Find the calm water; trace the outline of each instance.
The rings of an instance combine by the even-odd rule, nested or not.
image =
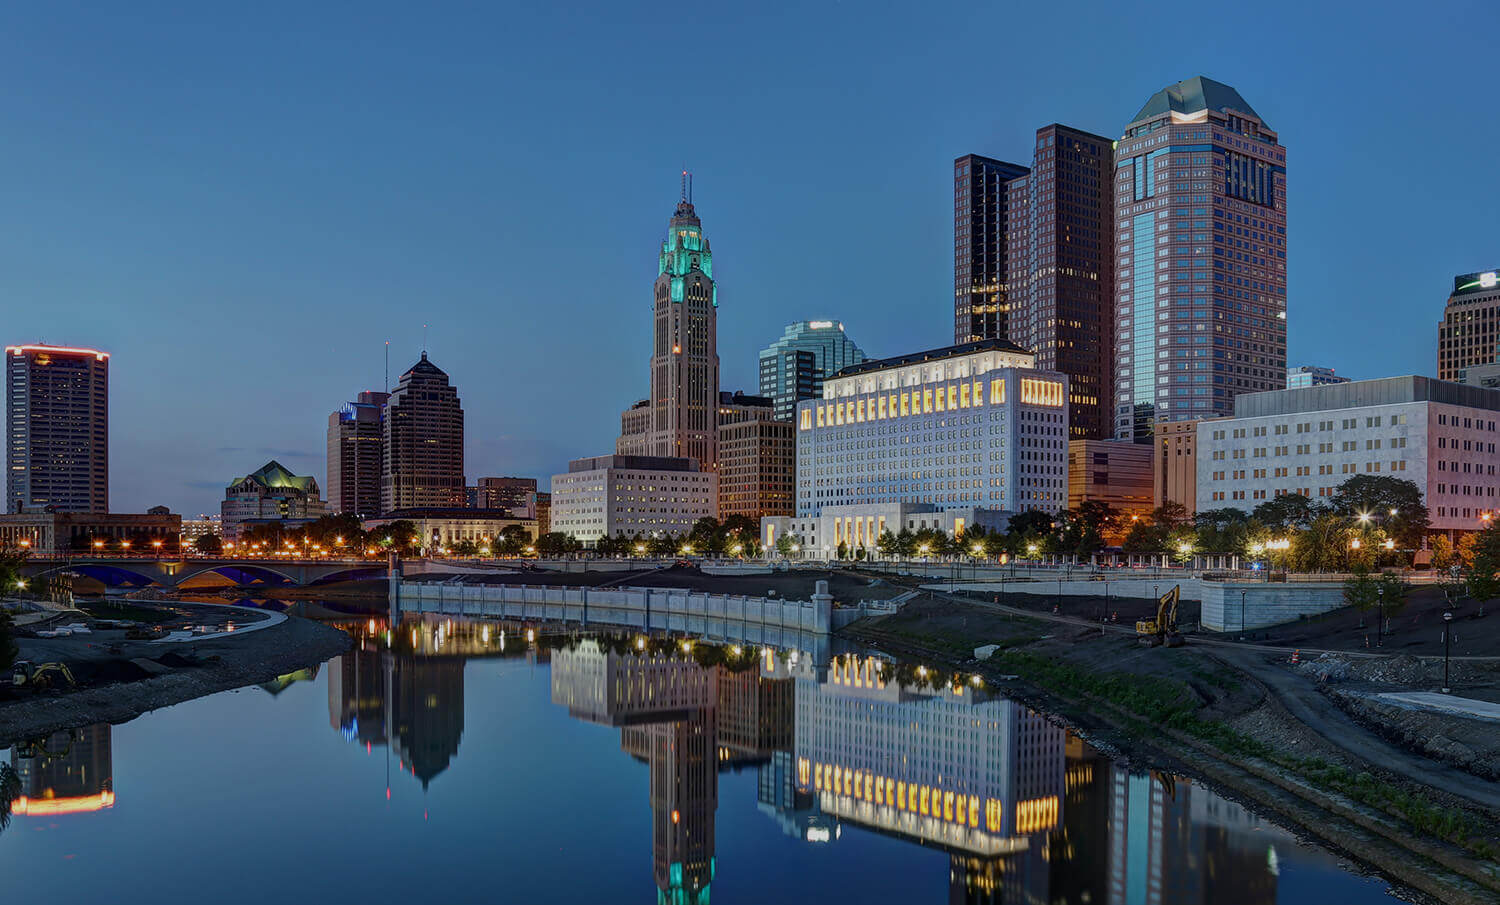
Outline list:
[[[559,650],[531,645],[512,628],[446,620],[404,624],[388,636],[384,623],[349,625],[361,648],[304,674],[175,706],[118,726],[92,726],[0,754],[20,772],[25,797],[0,841],[5,902],[602,902],[858,902],[1215,903],[1390,902],[1382,882],[1345,873],[1334,859],[1188,780],[1126,771],[1027,709],[968,687],[901,687],[893,668],[852,656],[821,667],[803,654],[694,647],[637,651],[633,639],[580,639]]]

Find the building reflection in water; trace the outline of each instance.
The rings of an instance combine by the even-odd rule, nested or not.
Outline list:
[[[112,807],[115,802],[112,772],[112,727],[104,722],[81,728],[56,732],[44,738],[14,746],[11,750],[11,765],[20,780],[20,796],[12,803],[11,812],[13,816],[47,816],[97,811]]]
[[[354,623],[342,626],[356,638],[354,649],[330,661],[327,687],[330,724],[348,740],[363,744],[369,750],[382,745],[398,761],[398,770],[415,776],[425,788],[450,765],[458,750],[464,727],[464,659],[498,649],[499,629],[470,622],[429,618],[404,621],[394,632],[387,631],[384,622]]]

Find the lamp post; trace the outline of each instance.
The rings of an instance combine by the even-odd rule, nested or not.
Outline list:
[[[1444,645],[1445,649],[1444,660],[1444,676],[1442,693],[1447,694],[1451,693],[1449,668],[1451,639],[1451,625],[1454,614],[1450,611],[1445,611],[1443,616],[1444,622]]]
[[[1245,627],[1246,617],[1245,619],[1246,605],[1246,590],[1242,589],[1241,592],[1241,629],[1240,640],[1244,640]]]
[[[1383,587],[1377,587],[1377,647],[1383,647]]]

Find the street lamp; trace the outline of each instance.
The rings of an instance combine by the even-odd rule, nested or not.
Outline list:
[[[1384,588],[1377,586],[1377,647],[1383,647],[1383,598]]]
[[[1246,590],[1242,589],[1241,594],[1241,632],[1240,639],[1244,640],[1245,625],[1246,619],[1245,615],[1246,609]]]
[[[1444,622],[1444,645],[1445,649],[1444,662],[1444,678],[1442,691],[1445,695],[1451,693],[1449,669],[1451,633],[1451,626],[1453,615],[1451,611],[1445,611],[1443,616]]]

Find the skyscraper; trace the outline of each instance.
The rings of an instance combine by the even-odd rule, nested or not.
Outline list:
[[[329,512],[371,517],[381,514],[381,477],[383,465],[383,414],[389,393],[366,391],[329,416],[327,434],[327,491]]]
[[[1026,167],[972,154],[955,159],[954,165],[955,345],[983,339],[1009,339],[1009,304],[1006,293],[1008,202],[1006,182],[1029,174]]]
[[[820,397],[824,378],[844,368],[865,361],[867,356],[845,335],[843,323],[825,320],[795,322],[786,326],[783,335],[759,353],[759,388],[761,396],[773,400],[775,419],[789,421],[794,418],[797,401]]]
[[[1063,372],[1069,376],[1069,426],[1071,439],[1107,439],[1113,436],[1110,387],[1113,379],[1114,339],[1114,296],[1113,153],[1110,139],[1054,123],[1037,130],[1032,171],[1007,183],[1007,265],[1004,290],[1009,309],[1009,340],[1036,353],[1036,368]]]
[[[109,509],[108,378],[109,354],[97,350],[36,344],[7,347],[8,442],[6,451],[8,512],[48,508],[58,511],[106,513]]]
[[[443,371],[429,361],[425,350],[418,362],[400,376],[397,387],[387,401],[383,429],[383,461],[380,510],[385,514],[399,509],[434,507],[462,507],[465,502],[464,456],[464,417],[458,394]]]
[[[1286,376],[1286,156],[1276,134],[1234,88],[1199,76],[1157,91],[1131,120],[1116,148],[1115,189],[1116,255],[1116,364],[1114,436],[1149,443],[1154,421],[1180,421],[1233,413],[1232,398],[1241,393],[1283,388]]]
[[[1500,278],[1495,270],[1458,275],[1454,281],[1454,289],[1447,301],[1443,320],[1439,326],[1437,373],[1438,379],[1455,381],[1464,379],[1464,371],[1472,366],[1487,364],[1500,360],[1500,289]]]
[[[719,368],[716,344],[717,302],[710,247],[690,197],[689,178],[684,173],[684,189],[659,255],[659,274],[654,285],[654,336],[649,398],[644,406],[635,405],[622,414],[622,433],[617,443],[618,454],[694,458],[705,471],[713,471],[717,463],[717,415]]]

